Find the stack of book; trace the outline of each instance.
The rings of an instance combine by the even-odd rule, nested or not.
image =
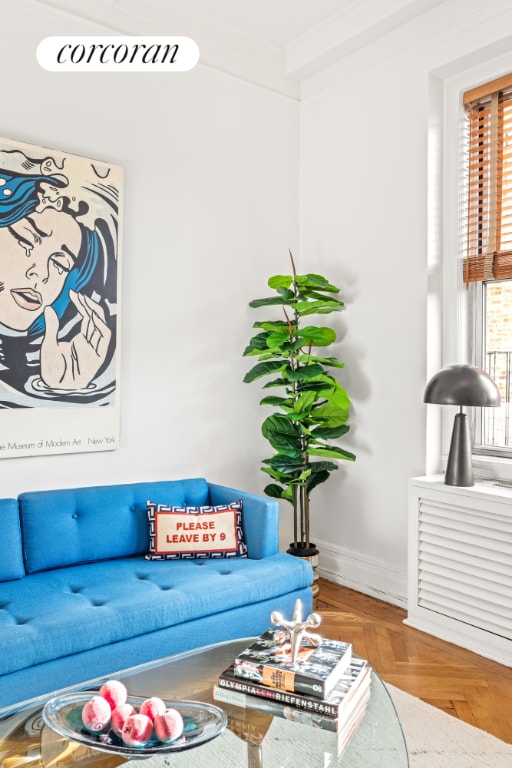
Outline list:
[[[351,644],[324,638],[317,648],[301,648],[298,660],[292,663],[289,644],[276,645],[276,634],[280,631],[269,629],[250,646],[240,653],[231,665],[221,673],[213,689],[213,697],[218,701],[245,708],[251,708],[273,715],[334,732],[338,735],[338,755],[343,751],[365,713],[370,696],[371,669],[366,660],[353,657]]]

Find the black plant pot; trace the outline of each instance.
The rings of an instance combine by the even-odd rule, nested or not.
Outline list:
[[[319,551],[314,543],[309,542],[309,546],[307,546],[306,542],[294,542],[289,545],[287,552],[292,555],[299,557],[312,557],[319,554]]]

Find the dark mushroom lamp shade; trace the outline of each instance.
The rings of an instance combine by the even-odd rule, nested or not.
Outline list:
[[[462,406],[495,407],[500,405],[500,394],[497,386],[491,377],[482,369],[466,365],[454,365],[441,370],[432,377],[425,388],[424,403],[460,406],[460,411],[455,417],[444,482],[448,485],[469,487],[473,485],[471,438],[466,414],[462,412]]]

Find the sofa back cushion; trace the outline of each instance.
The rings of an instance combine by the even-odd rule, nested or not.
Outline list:
[[[64,489],[23,493],[19,497],[25,564],[26,571],[30,573],[64,566],[147,553],[149,545],[149,530],[146,502],[153,498],[171,505],[190,506],[209,504],[208,484],[204,478]]]
[[[25,575],[22,550],[20,523],[18,503],[16,499],[0,499],[0,581],[4,581],[18,579]]]

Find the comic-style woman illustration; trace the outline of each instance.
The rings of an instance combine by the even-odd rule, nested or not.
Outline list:
[[[76,405],[81,404],[109,405],[113,403],[115,392],[115,373],[118,189],[109,182],[108,169],[99,171],[89,161],[87,179],[71,180],[72,160],[52,158],[34,159],[19,151],[0,151],[0,408]]]

